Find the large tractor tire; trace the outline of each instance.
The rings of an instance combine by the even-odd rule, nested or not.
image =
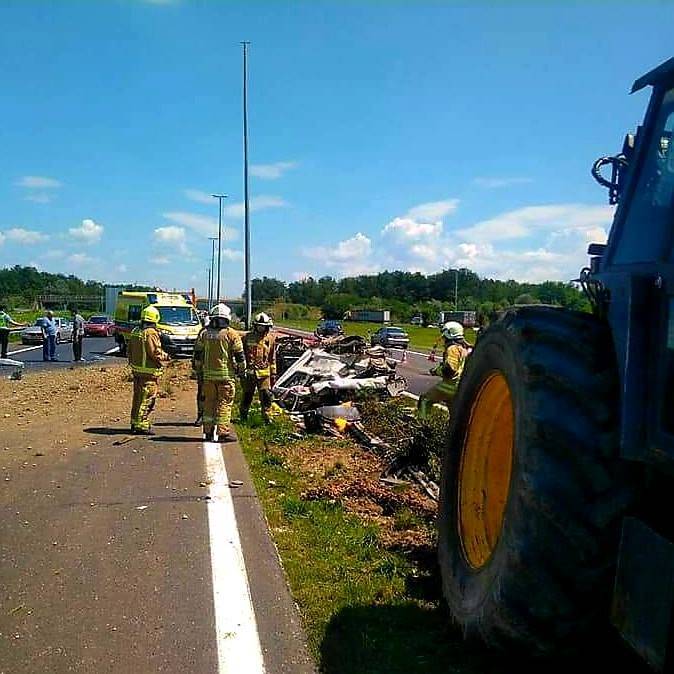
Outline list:
[[[535,655],[565,649],[598,625],[607,626],[614,565],[616,561],[620,521],[631,499],[625,469],[617,455],[617,373],[611,338],[603,324],[592,315],[545,307],[526,307],[508,313],[483,334],[468,362],[455,399],[442,473],[439,524],[439,555],[444,594],[452,614],[467,636],[479,636],[491,646]]]

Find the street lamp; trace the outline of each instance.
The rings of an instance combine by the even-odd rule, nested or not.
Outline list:
[[[215,258],[215,243],[218,239],[218,237],[209,237],[210,242],[211,240],[212,246],[210,267],[209,278],[209,287],[208,304],[209,312],[212,307],[213,303],[213,297],[215,269],[214,270]]]
[[[217,303],[220,303],[220,283],[221,261],[222,224],[223,201],[229,195],[219,194],[213,194],[212,196],[218,199],[219,207],[218,230],[218,247],[217,270]]]

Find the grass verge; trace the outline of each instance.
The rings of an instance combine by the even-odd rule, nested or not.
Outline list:
[[[321,671],[327,674],[441,673],[448,674],[511,674],[510,665],[502,666],[501,658],[485,652],[481,645],[468,646],[452,624],[441,599],[436,565],[432,516],[417,507],[418,494],[402,493],[399,507],[389,497],[383,510],[367,494],[382,492],[377,478],[381,467],[377,458],[349,441],[315,437],[292,440],[292,426],[285,420],[263,428],[254,415],[247,425],[238,425],[237,431],[294,597],[300,609],[311,650]]]

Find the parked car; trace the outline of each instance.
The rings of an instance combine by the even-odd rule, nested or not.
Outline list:
[[[96,315],[91,317],[85,322],[84,327],[85,336],[92,336],[109,337],[113,335],[114,329],[114,322],[108,315]]]
[[[415,316],[411,318],[410,323],[411,325],[418,326],[423,326],[423,317],[421,316]]]
[[[315,330],[315,335],[318,337],[327,337],[343,335],[344,331],[340,322],[336,320],[321,320]]]
[[[381,328],[371,335],[370,340],[372,346],[380,345],[385,348],[407,349],[409,346],[409,336],[403,329],[399,327],[386,326]]]
[[[42,329],[44,318],[38,318],[33,326],[28,327],[21,331],[21,340],[22,344],[39,344],[43,342]],[[54,317],[57,326],[56,343],[71,341],[72,337],[73,324],[66,319],[59,317]]]

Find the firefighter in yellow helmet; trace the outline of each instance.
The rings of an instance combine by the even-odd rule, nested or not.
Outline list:
[[[464,340],[464,327],[458,322],[451,321],[444,324],[441,329],[441,335],[444,341],[443,361],[430,373],[442,377],[442,381],[433,387],[419,398],[419,418],[426,418],[431,408],[434,403],[443,403],[450,407],[463,371],[466,359],[471,350],[470,344]]]
[[[135,434],[152,435],[150,415],[155,405],[158,392],[158,381],[163,371],[163,365],[169,358],[162,348],[159,334],[156,327],[160,319],[159,311],[153,306],[148,306],[141,313],[141,325],[133,330],[128,339],[127,351],[129,364],[133,374],[133,399],[131,413],[131,431]]]
[[[198,336],[195,346],[195,359],[201,362],[203,382],[203,423],[204,439],[228,442],[233,441],[237,438],[230,429],[231,415],[235,392],[235,377],[241,375],[245,370],[245,358],[241,339],[238,333],[230,327],[231,311],[225,304],[218,304],[211,309],[209,325]]]
[[[243,335],[243,344],[246,358],[247,368],[242,381],[242,396],[240,406],[240,420],[246,421],[256,389],[259,396],[262,414],[264,421],[269,423],[269,414],[273,401],[272,388],[276,375],[275,348],[275,339],[270,333],[273,323],[272,318],[263,312],[256,315],[251,330]]]

